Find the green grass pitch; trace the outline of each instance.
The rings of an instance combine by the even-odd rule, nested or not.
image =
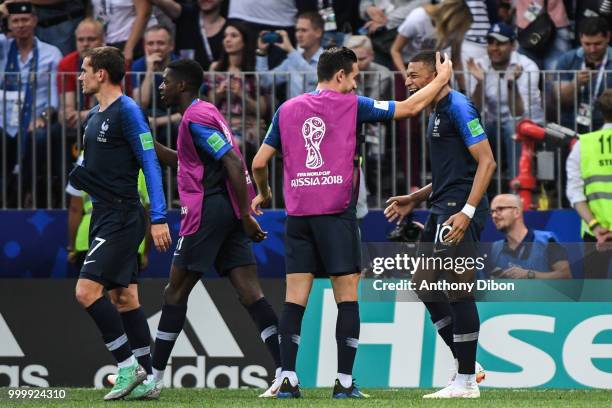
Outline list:
[[[417,389],[378,389],[364,390],[372,396],[366,400],[332,400],[330,388],[303,389],[303,398],[298,400],[264,400],[256,398],[260,390],[247,389],[239,390],[215,389],[164,389],[159,401],[122,401],[104,402],[102,398],[107,390],[100,390],[76,388],[66,388],[66,398],[62,400],[39,399],[35,400],[12,400],[8,398],[8,388],[0,388],[0,407],[14,407],[18,408],[33,407],[96,407],[131,406],[139,408],[152,407],[158,408],[183,407],[278,407],[282,406],[317,407],[421,407],[425,406],[440,407],[537,407],[612,407],[612,390],[533,390],[481,389],[481,398],[477,400],[422,400],[421,396],[431,390]]]

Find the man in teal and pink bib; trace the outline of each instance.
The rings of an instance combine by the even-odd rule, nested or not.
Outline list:
[[[181,205],[181,223],[179,237],[174,254],[169,282],[164,291],[164,302],[157,332],[152,366],[156,385],[147,397],[157,398],[161,390],[164,373],[174,344],[184,325],[189,294],[205,272],[214,266],[218,274],[229,277],[241,302],[253,319],[277,367],[276,375],[280,373],[280,358],[277,332],[278,320],[274,311],[264,296],[257,275],[256,261],[251,246],[251,240],[258,242],[266,238],[266,234],[252,216],[249,205],[255,194],[244,160],[226,121],[214,105],[196,98],[203,81],[202,67],[194,60],[180,60],[170,63],[164,72],[160,89],[162,100],[169,106],[176,106],[182,114],[176,152],[156,142],[155,148],[161,162],[177,169],[178,186]],[[273,396],[272,387],[261,396]]]
[[[323,274],[330,277],[338,309],[336,336],[338,351],[338,375],[332,395],[336,398],[362,398],[367,396],[361,392],[352,379],[353,366],[358,344],[360,325],[357,291],[361,268],[360,235],[356,215],[358,180],[356,129],[361,123],[386,121],[414,116],[427,106],[450,78],[452,66],[448,58],[444,64],[438,61],[438,78],[429,86],[404,101],[377,101],[352,93],[356,87],[355,79],[359,72],[356,55],[348,48],[331,48],[322,54],[317,65],[318,85],[317,90],[289,100],[278,109],[264,141],[253,162],[253,173],[259,192],[251,207],[259,213],[259,207],[267,205],[272,197],[268,182],[267,164],[277,151],[282,152],[284,172],[284,195],[287,213],[285,242],[287,283],[286,299],[279,326],[282,370],[278,398],[295,398],[300,396],[295,364],[300,338],[302,318],[315,275]]]

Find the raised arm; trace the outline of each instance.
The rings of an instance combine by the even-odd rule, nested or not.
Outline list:
[[[172,0],[151,0],[152,4],[158,7],[169,17],[173,20],[177,20],[180,15],[182,11],[182,5],[176,1]]]
[[[429,105],[444,86],[448,84],[452,74],[452,63],[446,53],[442,64],[440,53],[436,52],[436,68],[437,76],[433,81],[410,97],[403,101],[396,102],[395,107],[394,119],[403,119],[415,116]]]

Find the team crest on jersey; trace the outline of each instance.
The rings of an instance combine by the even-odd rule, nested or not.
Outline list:
[[[432,133],[432,137],[440,137],[440,134],[438,130],[439,125],[441,121],[439,117],[436,114],[434,121],[434,125]]]
[[[320,145],[324,137],[326,128],[325,123],[318,117],[310,117],[303,123],[302,130],[302,135],[305,141],[305,147],[307,151],[306,162],[306,167],[309,169],[319,169],[324,163],[324,161],[320,149]]]
[[[106,143],[107,142],[106,133],[108,131],[110,118],[108,118],[101,124],[97,139],[98,142]]]

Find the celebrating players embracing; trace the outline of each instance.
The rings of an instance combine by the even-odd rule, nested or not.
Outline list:
[[[389,198],[385,214],[390,221],[397,220],[399,224],[420,202],[427,200],[431,205],[431,212],[422,235],[418,254],[425,256],[464,257],[476,258],[478,254],[477,244],[488,213],[488,200],[485,194],[496,165],[487,137],[480,123],[479,113],[474,106],[465,96],[446,85],[435,98],[429,120],[427,135],[432,174],[432,183],[409,195]],[[476,355],[479,330],[479,318],[473,293],[465,291],[450,292],[446,294],[440,290],[417,290],[418,297],[423,301],[438,332],[450,349],[455,359],[457,370],[447,387],[423,398],[476,398],[480,396],[478,385]],[[420,52],[409,63],[406,84],[411,92],[415,92],[436,79],[436,61],[434,52]],[[443,271],[420,268],[411,278],[419,289],[422,282],[432,283],[438,281]],[[453,282],[472,282],[475,278],[475,269],[462,273],[451,271],[446,278]]]
[[[287,213],[285,246],[287,282],[286,297],[279,328],[281,344],[282,382],[278,398],[295,398],[301,396],[295,367],[303,317],[314,276],[321,274],[330,278],[338,311],[336,338],[338,350],[338,375],[332,395],[336,398],[363,398],[365,394],[361,393],[351,377],[359,339],[360,323],[357,291],[361,268],[360,236],[356,215],[356,194],[358,190],[357,143],[356,128],[361,123],[400,119],[415,115],[427,106],[450,78],[452,66],[450,61],[438,64],[439,76],[427,87],[403,102],[379,101],[355,95],[356,84],[355,79],[359,73],[356,54],[345,47],[326,50],[320,57],[317,67],[318,85],[316,91],[296,97],[284,103],[276,112],[267,135],[253,162],[253,173],[259,193],[251,206],[257,211],[271,201],[271,192],[268,182],[267,164],[278,151],[282,151],[284,172],[284,194]]]

